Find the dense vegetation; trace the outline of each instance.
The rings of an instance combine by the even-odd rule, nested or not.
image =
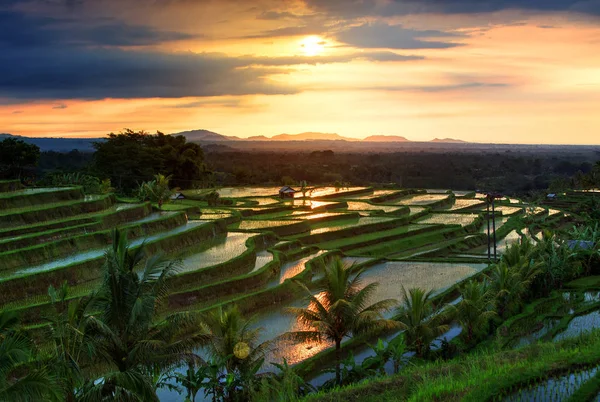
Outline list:
[[[374,154],[335,153],[331,151],[289,152],[221,151],[217,148],[202,152],[198,146],[166,136],[143,136],[138,133],[128,132],[124,135],[113,135],[99,147],[96,154],[73,151],[68,153],[42,152],[39,163],[39,177],[52,173],[67,173],[79,171],[105,179],[109,177],[118,190],[128,193],[137,189],[141,182],[151,180],[154,174],[172,175],[172,183],[180,188],[203,187],[214,185],[240,185],[295,184],[305,181],[312,185],[332,184],[336,181],[364,185],[395,183],[404,187],[474,189],[499,191],[510,195],[526,195],[545,190],[559,191],[571,188],[597,187],[599,178],[598,170],[592,175],[598,157],[591,154],[575,155],[559,151],[539,153],[533,151],[514,153],[499,153],[491,151],[472,153],[409,152]]]
[[[600,215],[596,193],[571,190],[597,186],[600,170],[590,159],[574,162],[547,155],[529,161],[521,155],[438,155],[420,154],[357,155],[318,151],[311,154],[209,153],[205,161],[216,173],[208,174],[201,148],[177,137],[129,132],[111,136],[95,154],[67,153],[64,166],[51,160],[61,154],[42,154],[39,167],[52,166],[38,183],[53,187],[23,189],[20,180],[0,181],[0,271],[0,400],[110,401],[153,401],[164,390],[175,390],[182,398],[231,401],[360,400],[490,400],[497,396],[521,400],[531,393],[560,393],[562,400],[588,400],[600,393],[598,333],[568,340],[584,329],[600,327]],[[407,187],[406,182],[433,187],[491,188],[518,193],[534,190],[536,182],[560,193],[556,198],[543,197],[538,205],[507,197],[497,202],[498,238],[513,236],[513,244],[502,249],[499,261],[488,260],[485,233],[485,199],[471,191],[429,191]],[[291,316],[298,326],[267,341],[251,313],[280,309]],[[449,271],[454,263],[473,263],[479,267],[438,286],[435,278],[449,273],[432,270],[411,273],[423,286],[403,286],[412,279],[403,276],[412,264],[439,264]],[[290,200],[275,199],[278,187],[214,189],[216,183],[255,184],[295,183],[303,196]],[[292,363],[272,355],[285,341],[301,350],[320,349]],[[379,282],[363,281],[373,267],[389,267]],[[385,280],[393,284],[392,298],[375,296]],[[377,189],[352,187],[358,183],[387,183]],[[17,178],[32,161],[27,161],[10,174]],[[566,375],[570,387],[551,388]],[[172,201],[174,191],[182,191],[185,199]],[[336,183],[334,187],[320,188],[319,183]],[[113,185],[120,193],[118,206]]]

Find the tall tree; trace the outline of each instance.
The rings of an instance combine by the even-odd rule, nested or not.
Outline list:
[[[108,369],[98,373],[102,379],[84,387],[84,399],[123,398],[130,400],[158,401],[150,374],[158,368],[166,370],[174,367],[182,361],[194,358],[193,349],[208,340],[208,335],[195,316],[188,312],[172,314],[157,322],[157,312],[168,292],[168,281],[176,272],[176,263],[164,260],[160,256],[146,257],[142,248],[130,250],[125,233],[114,230],[112,246],[106,254],[103,281],[100,288],[94,296],[94,310],[99,311],[98,316],[91,316],[88,325],[95,338],[97,356]]]
[[[308,307],[304,308],[289,308],[288,312],[296,316],[303,329],[287,335],[299,341],[332,341],[335,345],[336,369],[336,381],[339,385],[342,381],[340,372],[341,354],[341,341],[347,337],[371,333],[398,326],[394,321],[383,318],[382,313],[389,310],[396,304],[396,300],[388,299],[368,305],[369,299],[379,285],[375,282],[362,287],[362,276],[364,269],[358,270],[355,275],[351,274],[354,269],[345,267],[341,259],[336,258],[325,267],[323,283],[315,295],[302,283],[298,282],[299,286],[303,288],[307,295]]]
[[[95,143],[95,168],[101,177],[109,177],[113,185],[122,191],[130,192],[138,188],[140,183],[151,180],[155,174],[162,173],[166,176],[172,176],[172,183],[173,187],[190,188],[201,184],[208,178],[208,173],[204,163],[204,155],[201,147],[197,144],[187,142],[185,137],[166,135],[160,132],[154,135],[149,134],[143,131],[137,132],[128,129],[118,134],[111,133],[105,141]]]
[[[38,146],[33,144],[29,144],[22,140],[10,137],[0,141],[0,177],[8,178],[12,179],[17,178],[22,178],[25,168],[34,168],[37,164],[40,157],[40,150]]]

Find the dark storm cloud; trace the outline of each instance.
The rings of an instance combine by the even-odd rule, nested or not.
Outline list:
[[[390,16],[425,13],[464,14],[493,12],[510,9],[516,9],[546,12],[547,11],[570,11],[596,15],[600,15],[600,0],[394,0],[383,3],[373,0],[305,0],[306,4],[312,9],[341,17],[352,18],[362,16]]]
[[[286,74],[295,65],[307,64],[342,63],[359,59],[386,62],[395,62],[422,59],[418,56],[402,55],[391,52],[361,52],[340,56],[306,57],[301,56],[283,57],[258,57],[252,56],[232,57],[216,53],[171,53],[145,49],[140,46],[187,38],[185,34],[158,31],[147,27],[132,26],[106,19],[83,22],[65,18],[26,15],[20,11],[0,11],[0,99],[7,101],[11,99],[82,99],[162,97],[166,98],[261,94],[294,94],[302,89],[276,82],[268,78],[271,74]]]
[[[44,48],[35,51],[15,49],[0,52],[0,97],[27,99],[76,99],[129,98],[205,96],[258,94],[290,94],[298,91],[294,88],[274,83],[264,77],[274,71],[264,68],[244,68],[251,60],[214,55],[186,53],[172,54],[154,52],[128,51],[117,49],[80,49],[74,53],[71,49]]]
[[[55,46],[59,45],[86,46],[144,46],[179,40],[194,38],[196,36],[183,33],[158,31],[149,27],[137,25],[130,25],[110,19],[94,19],[83,21],[72,19],[33,15],[28,15],[14,11],[0,11],[0,49],[4,46],[14,47],[33,46]]]
[[[308,64],[341,63],[359,59],[375,61],[399,61],[416,60],[422,57],[400,55],[390,52],[374,52],[358,53],[345,56],[317,57],[227,57],[223,55],[186,53],[170,54],[154,52],[126,51],[115,49],[101,49],[72,51],[55,49],[40,49],[34,52],[14,49],[0,53],[0,97],[27,99],[78,99],[172,97],[237,95],[258,94],[294,94],[300,89],[270,81],[266,76],[287,71],[275,67]]]
[[[339,41],[356,47],[365,48],[415,49],[423,49],[446,48],[460,46],[460,44],[449,42],[444,42],[432,40],[422,40],[429,38],[443,38],[461,36],[456,34],[434,30],[419,30],[407,29],[397,25],[393,26],[382,23],[366,24],[350,28],[337,34],[336,37]]]

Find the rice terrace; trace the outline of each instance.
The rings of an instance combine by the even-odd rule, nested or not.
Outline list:
[[[129,251],[144,250],[147,258],[160,253],[176,262],[175,274],[167,277],[168,291],[157,312],[163,318],[172,313],[210,313],[236,306],[234,313],[253,318],[237,340],[261,346],[261,363],[250,370],[257,374],[277,371],[271,363],[290,365],[302,379],[301,393],[341,381],[345,385],[365,378],[384,379],[411,359],[435,356],[443,360],[417,370],[431,371],[434,384],[453,374],[433,374],[460,347],[468,346],[481,329],[468,326],[488,324],[461,320],[459,308],[473,292],[490,292],[480,286],[516,286],[491,282],[505,264],[523,264],[530,278],[504,278],[524,283],[537,274],[521,254],[524,248],[554,247],[545,234],[572,226],[575,218],[569,210],[596,195],[576,191],[563,196],[549,208],[502,196],[494,201],[495,219],[488,230],[488,200],[475,191],[329,186],[298,190],[290,197],[279,194],[280,187],[239,187],[177,191],[158,203],[118,197],[113,194],[86,195],[82,186],[48,187],[25,187],[17,180],[0,181],[0,301],[6,314],[14,312],[42,350],[53,347],[50,339],[44,338],[60,303],[75,306],[102,286],[108,244],[117,242],[114,233],[126,234]],[[335,371],[335,345],[331,339],[294,339],[287,334],[307,331],[308,325],[288,312],[305,306],[307,291],[318,299],[324,290],[328,267],[333,265],[361,274],[360,286],[377,285],[370,294],[371,303],[391,299],[404,300],[406,310],[419,296],[402,294],[417,289],[426,293],[420,325],[434,326],[420,336],[418,326],[387,326],[344,340],[339,351],[343,373]],[[593,277],[564,284],[565,288],[525,306],[516,316],[511,294],[503,298],[495,315],[508,317],[496,330],[496,340],[505,348],[522,347],[542,339],[569,340],[600,326],[597,309],[600,304],[599,281]],[[557,392],[573,395],[596,379],[596,369],[587,355],[549,367],[551,377],[533,366],[523,370],[527,383],[520,378],[500,383],[469,386],[473,395],[488,395],[494,386],[510,400],[528,400],[541,393]],[[174,364],[156,392],[161,401],[180,401],[184,377],[191,375],[184,360]],[[344,400],[361,394],[360,385],[356,389],[309,398],[317,400]],[[200,381],[193,395],[202,400],[202,387],[209,401],[217,390]],[[384,309],[383,320],[402,322],[403,310]],[[215,363],[207,349],[198,347],[199,360]],[[560,376],[573,367],[578,386]],[[395,355],[390,349],[409,340],[428,344],[402,346]],[[551,386],[537,381],[535,377],[551,378]],[[413,391],[417,394],[436,392],[430,387]],[[509,352],[501,363],[511,365]],[[569,345],[556,352],[569,354]],[[253,334],[245,341],[245,331]],[[65,292],[59,298],[56,288]]]
[[[600,402],[600,0],[0,0],[0,402]]]

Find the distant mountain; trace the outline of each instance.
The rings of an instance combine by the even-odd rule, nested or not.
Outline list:
[[[240,140],[240,138],[235,136],[228,136],[220,134],[207,130],[201,129],[196,130],[184,131],[183,132],[173,133],[170,135],[181,135],[185,136],[188,141],[205,141],[209,142],[220,141],[225,141]]]
[[[363,139],[362,141],[371,142],[408,142],[409,140],[402,136],[390,135],[372,135]]]
[[[339,134],[332,133],[304,132],[306,133],[292,134],[282,134],[276,135],[270,138],[270,140],[279,141],[313,141],[317,140],[340,141],[340,140],[347,141],[359,141],[358,139],[340,136]]]
[[[3,139],[13,137],[22,138],[22,136],[10,134],[8,133],[0,133],[0,139]]]
[[[264,141],[269,140],[269,138],[263,135],[259,135],[257,136],[253,136],[246,138],[242,139],[244,140],[249,141]]]
[[[434,139],[429,142],[446,143],[467,143],[467,141],[465,141],[457,139],[450,138],[446,138],[438,139],[440,138],[436,138]]]

